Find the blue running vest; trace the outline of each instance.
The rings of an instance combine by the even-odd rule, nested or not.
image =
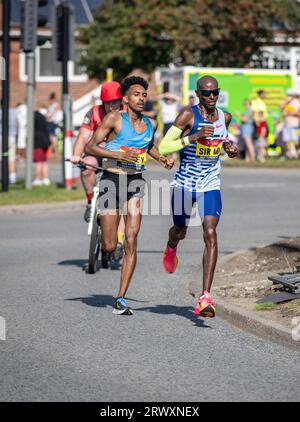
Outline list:
[[[105,149],[112,151],[126,151],[130,149],[136,150],[139,155],[138,159],[136,163],[130,163],[108,159],[109,165],[125,169],[129,169],[139,171],[145,170],[146,154],[153,136],[153,126],[151,122],[147,116],[142,117],[147,126],[145,132],[141,133],[136,132],[132,126],[128,116],[127,112],[121,112],[122,123],[121,124],[121,129],[114,139],[105,145]]]

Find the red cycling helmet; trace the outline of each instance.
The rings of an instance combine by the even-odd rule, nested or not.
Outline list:
[[[100,98],[102,102],[112,101],[115,100],[122,99],[121,91],[120,87],[121,88],[119,83],[115,81],[111,81],[113,82],[109,82],[102,84]]]

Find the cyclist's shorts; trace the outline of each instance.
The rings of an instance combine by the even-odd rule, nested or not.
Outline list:
[[[199,214],[202,220],[206,216],[213,216],[219,219],[221,215],[222,209],[222,205],[221,194],[220,190],[214,190],[206,192],[192,192],[185,190],[181,188],[174,187],[172,195],[172,207],[173,221],[175,225],[179,227],[188,226],[192,211],[193,205],[197,203]]]
[[[145,191],[145,181],[143,178],[141,173],[127,175],[122,174],[118,174],[104,170],[99,185],[99,190],[100,188],[98,207],[100,210],[113,209],[119,209],[123,207],[124,203],[134,197],[143,198]]]

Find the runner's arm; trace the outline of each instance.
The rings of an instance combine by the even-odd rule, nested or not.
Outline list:
[[[160,154],[157,148],[153,145],[149,147],[148,151],[147,151],[149,155],[157,161],[164,167],[168,169],[171,169],[173,166],[175,161],[173,160],[175,159],[169,159],[166,157]]]
[[[151,157],[158,161],[160,161],[159,160],[161,156],[159,152],[156,147],[155,148],[154,141],[155,133],[157,129],[157,122],[152,119],[150,119],[151,122],[153,126],[153,134],[152,139],[149,145],[147,152]]]
[[[172,168],[174,164],[174,160],[173,159],[169,159],[160,154],[157,148],[155,147],[154,142],[155,133],[157,128],[157,122],[151,119],[150,119],[154,129],[153,136],[151,141],[149,145],[147,153],[154,159],[159,162],[162,166],[168,169]]]
[[[232,141],[230,141],[229,142],[228,135],[225,141],[223,141],[223,148],[229,157],[229,158],[233,158],[237,155],[238,151],[238,149],[236,145],[234,145]],[[224,112],[225,118],[225,122],[227,131],[231,122],[232,116],[230,113],[226,112]]]
[[[204,126],[200,131],[190,135],[182,137],[183,133],[190,131],[193,125],[193,113],[191,108],[184,108],[179,114],[176,119],[174,123],[168,131],[160,143],[158,150],[163,155],[167,155],[171,153],[176,152],[182,149],[201,138],[213,135],[213,126]]]

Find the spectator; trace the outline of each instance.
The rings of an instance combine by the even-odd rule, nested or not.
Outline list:
[[[284,142],[283,141],[283,124],[278,116],[277,115],[274,119],[274,129],[275,145],[276,147],[280,147],[281,148],[281,152],[280,156],[281,160],[285,159],[286,155],[286,146]]]
[[[9,109],[9,118],[8,141],[8,156],[9,178],[9,184],[16,184],[16,148],[17,126],[17,112],[16,108],[12,109]],[[0,108],[0,153],[1,151],[0,158],[0,162],[2,155],[2,111]]]
[[[33,182],[33,186],[39,186],[43,185],[48,186],[50,185],[49,175],[49,171],[47,159],[47,151],[51,144],[45,116],[36,109],[34,113],[34,156],[33,156],[35,164],[35,178]]]
[[[48,105],[46,117],[47,121],[48,130],[50,137],[51,147],[51,151],[54,156],[57,155],[57,140],[56,131],[58,124],[62,121],[63,117],[63,114],[59,104],[56,99],[56,95],[53,91],[49,97],[49,105]]]
[[[267,155],[266,147],[267,149],[267,142],[268,130],[263,111],[259,111],[257,114],[256,121],[255,123],[256,127],[257,139],[255,140],[256,154],[257,160],[264,163]]]
[[[196,97],[193,95],[189,95],[189,101],[188,106],[191,107],[195,105],[196,105],[197,101]]]
[[[17,154],[19,158],[24,159],[25,159],[26,155],[26,146],[27,144],[26,140],[27,134],[27,106],[25,102],[26,101],[19,103],[18,103],[16,108],[17,112]]]
[[[247,162],[255,162],[255,150],[253,140],[254,131],[254,127],[253,112],[251,108],[251,103],[249,100],[245,100],[244,104],[246,111],[242,115],[238,112],[236,112],[237,116],[241,119],[240,131],[240,135],[242,139],[242,143],[244,144],[245,148],[245,158]]]
[[[160,106],[162,118],[163,126],[163,137],[169,129],[173,124],[176,118],[180,108],[180,97],[177,96],[169,92],[165,92],[159,96],[160,102]],[[177,154],[176,152],[169,155],[168,158],[173,160],[177,160]]]
[[[266,91],[262,90],[258,90],[260,91],[257,91],[257,95],[252,99],[251,104],[251,110],[252,108],[254,122],[260,122],[263,115],[264,122],[265,121],[266,122],[268,115],[267,107],[265,101],[266,95]]]
[[[300,104],[299,95],[295,91],[289,90],[287,93],[287,99],[282,103],[281,108],[283,113],[284,119],[283,134],[283,142],[285,143],[286,157],[289,159],[298,159],[298,153],[297,149],[299,137],[298,136],[298,130],[300,123]]]
[[[143,114],[150,118],[154,119],[155,121],[157,118],[158,111],[157,108],[156,103],[153,101],[147,100],[145,104]]]
[[[175,120],[177,116],[179,110],[180,104],[180,98],[177,96],[169,92],[165,92],[159,96],[160,100],[160,106],[162,115],[163,129],[163,136],[164,136],[170,127],[171,127]]]

